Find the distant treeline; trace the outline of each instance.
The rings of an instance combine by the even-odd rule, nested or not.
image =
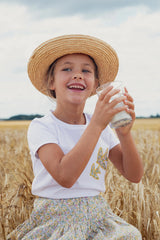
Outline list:
[[[16,115],[11,117],[7,119],[2,119],[8,121],[12,121],[16,120],[14,121],[23,120],[33,120],[35,118],[39,118],[44,116],[39,114],[30,115],[26,115],[20,114],[21,115]],[[157,115],[151,115],[147,117],[143,117],[143,116],[136,117],[137,119],[141,119],[142,117],[142,119],[149,118],[160,118],[160,114],[155,114]]]
[[[14,121],[21,120],[33,120],[35,118],[39,118],[44,116],[42,115],[37,114],[33,115],[24,115],[20,114],[22,115],[16,115],[11,117],[5,120],[9,121],[13,121],[16,120]]]
[[[139,118],[137,119],[142,118],[144,118],[142,119],[147,118],[160,118],[160,114],[155,114],[157,115],[150,115],[149,117],[145,117],[141,116],[135,118]]]

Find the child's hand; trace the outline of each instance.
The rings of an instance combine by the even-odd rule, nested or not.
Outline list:
[[[132,127],[136,117],[135,114],[134,108],[135,108],[133,101],[133,98],[129,94],[126,88],[125,89],[125,93],[124,95],[126,96],[126,100],[124,102],[125,105],[127,106],[125,110],[126,110],[126,112],[130,114],[132,118],[132,121],[127,125],[123,127],[115,129],[117,130],[115,131],[119,134],[125,135],[130,131]]]
[[[123,96],[116,98],[110,102],[111,97],[118,93],[121,90],[115,89],[114,90],[112,86],[108,86],[100,95],[96,105],[94,113],[92,117],[92,121],[98,125],[102,130],[107,126],[115,114],[116,114],[121,111],[126,110],[127,107],[126,104],[123,106],[115,108],[116,105],[121,102],[127,99],[127,96]]]

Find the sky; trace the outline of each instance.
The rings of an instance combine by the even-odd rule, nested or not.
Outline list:
[[[0,119],[9,117],[19,114],[47,114],[48,111],[55,108],[55,103],[45,96],[37,91],[31,83],[27,74],[27,66],[28,60],[35,48],[43,42],[51,38],[66,34],[85,34],[97,37],[109,43],[116,51],[118,55],[120,64],[118,74],[116,79],[123,82],[134,99],[136,116],[146,116],[160,114],[160,52],[160,0],[154,0],[86,0],[77,1],[71,0],[33,0],[0,0]],[[93,96],[87,101],[85,111],[88,112],[93,112],[97,100],[97,96]]]

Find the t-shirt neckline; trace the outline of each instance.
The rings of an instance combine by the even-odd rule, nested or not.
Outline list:
[[[85,124],[70,124],[63,121],[57,118],[54,114],[52,110],[50,110],[50,114],[52,118],[52,119],[57,120],[55,121],[61,125],[69,127],[77,127],[75,128],[80,127],[86,127],[88,124],[89,120],[86,113],[84,113],[85,119],[85,121],[86,119]]]

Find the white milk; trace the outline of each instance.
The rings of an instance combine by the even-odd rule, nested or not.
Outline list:
[[[122,112],[117,113],[112,119],[110,124],[112,128],[117,128],[125,126],[131,122],[132,120],[131,116],[125,111],[120,111]],[[120,89],[120,91],[117,95],[116,93],[112,98],[111,96],[110,102],[114,100],[114,99],[123,95],[125,91],[124,92],[124,88],[121,82],[120,81],[116,81],[114,82],[109,82],[100,86],[96,91],[98,96],[99,96],[104,89],[108,86],[110,85],[117,89]],[[123,106],[124,104],[125,103],[122,102],[118,103],[115,107],[115,108]]]

